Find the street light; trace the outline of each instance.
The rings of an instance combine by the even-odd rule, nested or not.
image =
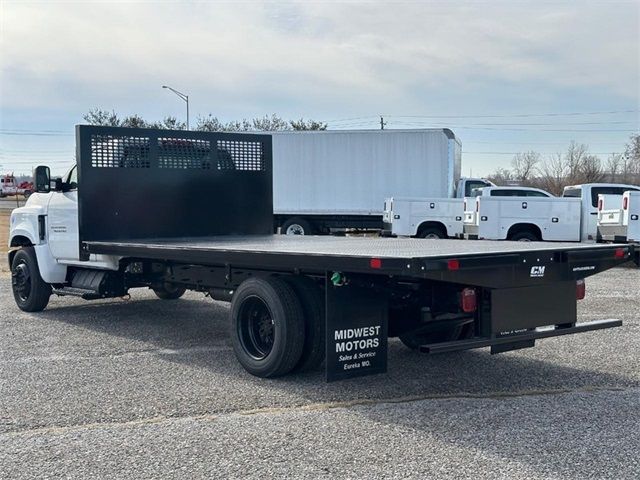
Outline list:
[[[176,90],[171,87],[164,85],[161,87],[164,89],[168,89],[174,93],[186,102],[186,122],[187,130],[189,130],[189,99],[188,95],[186,95]]]

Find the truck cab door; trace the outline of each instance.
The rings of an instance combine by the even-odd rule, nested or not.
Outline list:
[[[64,180],[65,191],[51,192],[48,208],[47,224],[48,242],[51,253],[56,260],[79,260],[79,240],[78,217],[77,176],[77,168],[75,165]]]

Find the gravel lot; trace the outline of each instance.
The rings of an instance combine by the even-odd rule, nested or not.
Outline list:
[[[157,300],[150,291],[136,290],[131,301],[115,300],[92,302],[56,297],[42,314],[21,313],[13,303],[8,274],[0,274],[0,478],[268,478],[272,476],[346,478],[381,477],[443,478],[638,478],[640,474],[640,269],[614,269],[587,280],[587,299],[580,304],[580,319],[621,318],[625,323],[621,328],[540,341],[536,348],[492,356],[483,350],[428,357],[409,351],[396,341],[390,341],[389,374],[326,385],[320,372],[264,381],[249,376],[239,367],[228,344],[227,306],[194,293],[174,302]]]

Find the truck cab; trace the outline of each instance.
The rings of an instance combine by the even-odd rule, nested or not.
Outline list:
[[[61,284],[68,280],[68,267],[87,266],[87,262],[81,262],[79,256],[78,193],[77,167],[74,166],[61,177],[51,179],[48,167],[37,167],[36,172],[36,192],[29,197],[25,205],[12,211],[10,222],[9,249],[33,246],[40,268],[41,276],[46,283]],[[118,270],[117,258],[92,255],[89,261],[92,268]],[[11,250],[9,256],[10,263],[16,251]]]
[[[620,202],[624,192],[629,191],[640,191],[640,186],[610,183],[591,183],[578,185],[566,186],[563,191],[563,198],[577,198],[581,199],[582,206],[581,215],[581,230],[580,237],[581,241],[596,241],[597,237],[598,203],[598,195],[615,196]]]

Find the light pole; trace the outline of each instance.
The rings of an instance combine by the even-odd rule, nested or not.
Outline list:
[[[174,93],[186,102],[186,125],[188,131],[189,129],[189,99],[188,95],[182,93],[176,90],[169,86],[163,85],[162,88],[164,89],[168,89]]]

